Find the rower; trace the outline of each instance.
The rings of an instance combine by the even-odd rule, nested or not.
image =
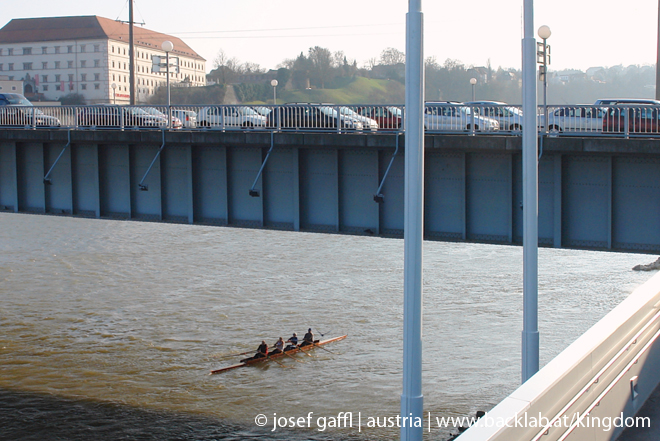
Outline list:
[[[264,342],[266,341],[262,341],[260,346],[258,348],[257,352],[253,358],[253,359],[262,358],[266,358],[268,355],[268,345]]]
[[[311,327],[309,328],[307,332],[303,338],[303,341],[300,346],[303,347],[303,346],[312,345],[314,344],[314,338]]]
[[[275,354],[282,353],[284,348],[284,342],[282,337],[279,337],[279,338],[274,345],[274,349],[271,353],[271,355]]]
[[[296,333],[294,332],[292,336],[286,342],[290,344],[284,349],[286,351],[291,350],[296,348],[298,344],[298,338]]]

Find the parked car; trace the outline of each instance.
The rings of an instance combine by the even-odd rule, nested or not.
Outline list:
[[[551,111],[548,115],[548,130],[552,132],[574,131],[585,132],[598,132],[602,131],[603,125],[603,118],[604,112],[600,107],[567,107],[561,108]]]
[[[44,114],[43,111],[37,108],[21,94],[9,93],[0,93],[0,126],[27,126],[50,127],[60,127],[61,123],[58,118]]]
[[[267,127],[271,128],[279,128],[283,130],[303,130],[311,129],[316,130],[340,128],[346,130],[362,130],[363,126],[361,122],[339,114],[331,105],[304,103],[292,103],[277,107],[268,115]]]
[[[97,105],[95,106],[86,106],[80,108],[77,116],[78,126],[85,127],[89,127],[93,126],[100,127],[127,127],[150,128],[167,128],[167,120],[160,116],[150,114],[138,107],[127,107],[112,105]]]
[[[168,118],[166,109],[163,109],[163,111],[157,109],[153,107],[141,107],[148,114],[160,117],[166,122]],[[177,117],[172,114],[171,119],[171,123],[170,128],[175,129],[179,129],[183,127],[181,120]]]
[[[369,117],[362,115],[350,108],[342,106],[339,109],[340,114],[345,117],[353,119],[361,123],[364,130],[378,131],[379,125],[377,121]]]
[[[197,125],[197,113],[191,110],[172,109],[172,115],[178,118],[181,122],[184,128],[195,128]]]
[[[394,106],[371,106],[367,107],[361,107],[356,111],[361,115],[371,118],[377,122],[380,130],[396,130],[402,127],[402,109]]]
[[[628,133],[660,133],[660,107],[646,105],[634,106],[636,107],[620,106],[607,107],[606,114],[603,119],[603,132],[620,132],[622,133],[626,131],[626,117],[628,120]]]
[[[197,125],[201,127],[240,128],[254,128],[266,126],[266,117],[260,114],[252,108],[245,106],[214,106],[202,108],[198,114],[197,119]]]
[[[514,131],[518,131],[522,130],[523,114],[521,110],[515,107],[509,106],[505,102],[491,101],[475,101],[465,103],[466,106],[470,106],[472,109],[476,109],[478,115],[494,119],[499,122],[500,130]]]
[[[660,100],[649,99],[627,98],[613,98],[611,99],[598,99],[594,104],[595,106],[604,107],[608,107],[614,105],[627,105],[631,106],[640,105],[653,105],[660,106]]]
[[[495,131],[500,129],[499,122],[494,119],[482,116],[477,114],[473,114],[470,108],[461,103],[453,102],[427,102],[425,107],[424,124],[426,130],[433,131],[458,131],[471,130],[474,123],[474,130],[479,131]]]

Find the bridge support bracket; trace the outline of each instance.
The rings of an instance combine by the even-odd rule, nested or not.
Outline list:
[[[256,188],[257,183],[260,177],[272,151],[274,147],[274,132],[271,131],[270,136],[271,140],[270,143],[270,147],[263,162],[253,183],[251,188],[249,190],[249,196],[254,197],[260,197],[260,192]]]
[[[160,155],[164,148],[166,144],[165,141],[165,131],[163,128],[162,133],[162,144],[151,163],[142,179],[138,185],[139,189],[142,191],[148,191],[148,185],[145,185],[144,182],[149,174],[156,161]]]
[[[58,156],[53,164],[50,168],[46,175],[45,175],[43,180],[44,184],[48,185],[52,185],[52,181],[49,177],[54,168],[59,161],[62,156],[67,148],[70,146],[71,142],[71,130],[67,130],[68,137],[68,141],[67,143]]]
[[[376,193],[374,196],[374,201],[379,204],[384,202],[384,196],[381,192],[384,184],[392,165],[398,153],[399,149],[399,141],[400,133],[396,133],[396,147],[389,164],[386,170],[382,180]]]

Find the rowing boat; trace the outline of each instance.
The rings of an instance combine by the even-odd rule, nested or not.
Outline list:
[[[257,363],[266,362],[271,360],[300,352],[305,352],[317,346],[321,346],[330,343],[340,341],[346,338],[346,334],[341,336],[321,341],[317,340],[312,344],[304,346],[299,346],[293,349],[285,351],[284,353],[277,353],[260,358],[252,359],[252,358],[241,360],[240,363],[230,366],[210,371],[210,374],[215,374],[242,367]]]

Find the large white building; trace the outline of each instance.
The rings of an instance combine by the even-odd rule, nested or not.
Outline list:
[[[0,30],[0,75],[8,76],[10,80],[24,80],[25,95],[34,94],[47,100],[56,100],[66,95],[75,93],[84,96],[88,104],[107,103],[127,104],[129,100],[129,26],[124,23],[96,16],[13,19]],[[191,86],[206,86],[205,60],[179,38],[134,26],[136,103],[144,103],[158,87],[166,85],[166,74],[162,72],[152,72],[152,56],[165,56],[162,46],[163,41],[171,41],[174,46],[169,58],[179,58],[180,73],[170,72],[170,84],[175,86],[179,83]]]

